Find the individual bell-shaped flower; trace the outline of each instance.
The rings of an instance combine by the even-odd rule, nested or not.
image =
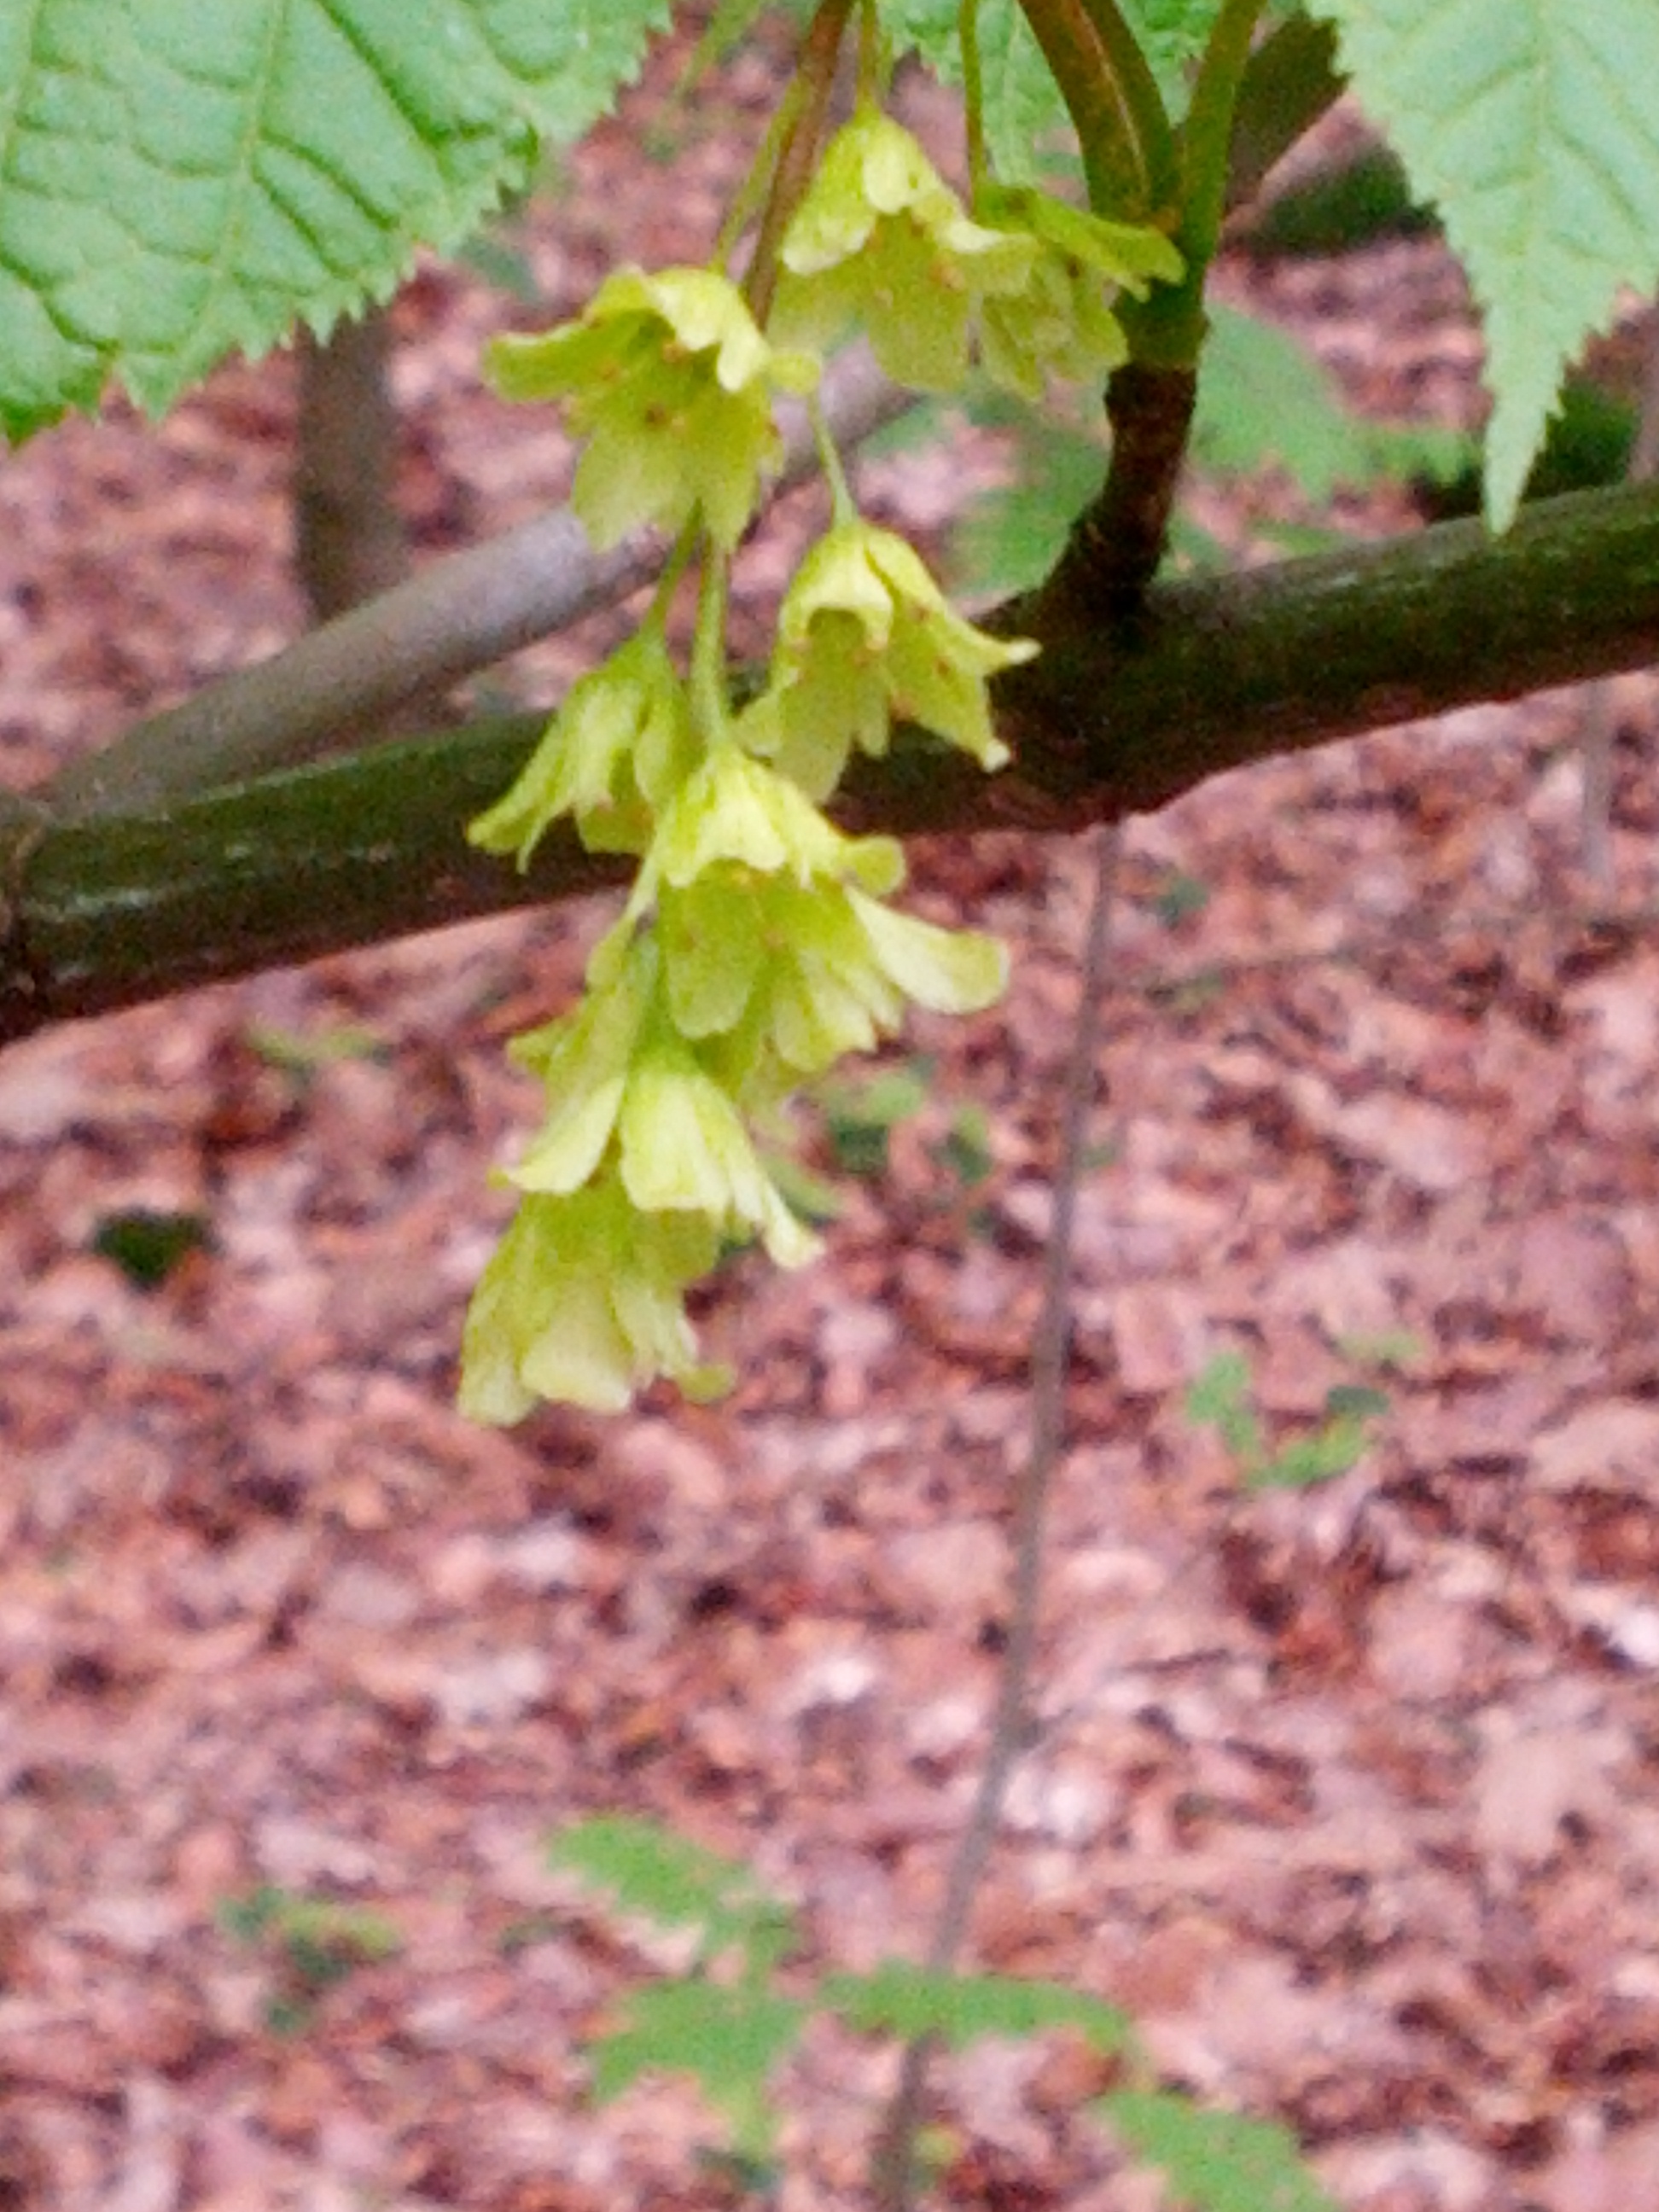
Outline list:
[[[501,337],[489,348],[489,367],[496,388],[511,399],[564,399],[572,427],[588,440],[572,488],[572,507],[596,545],[609,547],[637,526],[653,522],[672,532],[697,512],[718,545],[733,547],[755,510],[761,473],[776,462],[780,441],[770,409],[775,392],[810,392],[817,378],[818,362],[806,352],[776,348],[761,333],[738,288],[724,275],[708,269],[674,268],[653,273],[623,269],[605,280],[579,319],[538,336]]]
[[[979,196],[977,212],[986,225],[1031,241],[1036,252],[1024,290],[983,299],[979,317],[981,364],[994,380],[1029,398],[1040,398],[1048,374],[1080,381],[1097,379],[1127,359],[1127,343],[1110,303],[1121,290],[1144,298],[1153,281],[1177,282],[1185,271],[1183,259],[1170,240],[1155,228],[1112,222],[1030,188],[987,185]]]
[[[469,840],[487,850],[515,855],[521,870],[554,820],[572,814],[583,842],[592,851],[640,853],[648,845],[657,812],[687,773],[697,749],[684,689],[659,624],[649,622],[600,665],[576,680],[518,779],[504,796],[469,826]]]
[[[854,322],[863,327],[881,368],[897,382],[921,390],[953,390],[967,374],[969,313],[978,297],[1023,289],[1036,252],[1031,239],[974,222],[909,132],[872,106],[865,106],[831,141],[784,237],[781,276],[769,327],[783,343],[827,345]]]
[[[799,1267],[817,1255],[818,1242],[790,1210],[761,1162],[739,1113],[727,1092],[701,1067],[687,1045],[665,1038],[644,1055],[629,1078],[619,1121],[622,1180],[630,1199],[643,1212],[684,1212],[702,1214],[726,1237],[758,1237],[775,1264]]]
[[[580,1011],[516,1042],[514,1056],[541,1076],[549,1103],[548,1120],[504,1178],[526,1192],[568,1196],[606,1171],[612,1143],[622,1183],[631,1204],[642,1212],[701,1212],[723,1237],[760,1237],[775,1262],[793,1267],[811,1257],[817,1247],[786,1206],[763,1169],[732,1101],[702,1066],[660,995],[661,957],[656,935],[646,932],[631,939],[614,978],[591,991]]]
[[[568,1195],[526,1196],[475,1289],[464,1333],[459,1407],[471,1419],[504,1425],[520,1419],[544,1398],[602,1413],[623,1412],[638,1390],[660,1374],[696,1398],[716,1395],[730,1382],[726,1371],[699,1362],[696,1336],[684,1310],[684,1291],[712,1267],[719,1255],[719,1234],[700,1216],[681,1213],[641,1213],[613,1179]]]
[[[902,913],[849,885],[795,919],[797,933],[772,985],[767,1015],[770,1042],[786,1069],[804,1075],[820,1073],[850,1050],[865,1050],[900,1025],[907,1003],[957,1015],[981,1010],[1000,998],[1007,981],[1006,951],[995,939],[980,933],[943,928]]]
[[[762,1108],[848,1054],[870,1050],[899,1027],[909,1002],[953,1013],[975,1011],[994,1001],[1006,985],[1006,955],[995,940],[975,933],[945,930],[897,913],[853,884],[821,879],[805,886],[781,874],[758,882],[741,870],[718,866],[681,890],[664,890],[658,921],[668,1006],[680,1031],[708,1040],[700,1058],[748,1108]]]
[[[667,805],[623,914],[589,957],[589,990],[603,990],[623,975],[647,943],[665,950],[669,1019],[682,1036],[700,1039],[732,1026],[742,1015],[759,969],[781,949],[763,920],[769,892],[788,882],[803,890],[852,880],[878,896],[895,889],[905,875],[902,848],[890,837],[850,837],[835,827],[793,782],[727,738],[716,744]],[[654,911],[658,927],[644,936],[641,927]]]
[[[1038,649],[1030,640],[993,638],[955,612],[909,544],[892,532],[858,519],[833,527],[809,552],[784,597],[768,688],[741,717],[738,732],[745,742],[820,801],[836,787],[853,746],[872,754],[884,753],[894,720],[915,722],[965,750],[989,771],[1004,764],[1010,756],[993,730],[987,688],[990,675],[1031,658]]]
[[[818,878],[837,881],[852,878],[878,895],[894,888],[904,875],[902,851],[896,840],[881,836],[850,837],[834,826],[794,783],[728,738],[714,745],[668,802],[619,926],[629,927],[655,902],[663,884],[682,888],[721,863],[761,878],[783,874],[804,886]]]

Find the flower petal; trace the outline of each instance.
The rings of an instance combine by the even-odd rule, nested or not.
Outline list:
[[[910,1000],[933,1011],[960,1013],[978,1011],[995,1002],[1007,988],[1008,960],[1006,949],[997,939],[977,932],[943,929],[852,892],[848,898],[885,973]]]

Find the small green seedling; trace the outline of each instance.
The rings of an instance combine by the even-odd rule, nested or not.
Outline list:
[[[845,1173],[873,1181],[887,1172],[890,1133],[898,1124],[915,1116],[927,1102],[933,1069],[931,1060],[915,1059],[857,1080],[834,1080],[821,1085],[815,1094],[836,1166]]]
[[[1280,2124],[1198,2106],[1183,2094],[1137,2088],[1115,2092],[1101,2100],[1097,2109],[1135,2157],[1162,2172],[1169,2202],[1194,2208],[1196,2212],[1335,2212],[1335,2207],[1305,2166],[1294,2136]]]
[[[1184,870],[1172,867],[1165,872],[1150,902],[1152,910],[1165,927],[1172,929],[1204,912],[1212,896],[1209,885]]]
[[[746,1868],[652,1822],[627,1815],[597,1816],[567,1829],[549,1843],[548,1859],[553,1869],[576,1874],[587,1887],[605,1892],[616,1910],[670,1929],[696,1929],[700,1967],[735,1954],[747,1979],[766,1974],[796,1947],[799,1935],[793,1913],[760,1886]]]
[[[212,1231],[207,1217],[198,1212],[133,1207],[106,1214],[98,1222],[90,1244],[93,1252],[113,1263],[134,1286],[147,1292],[159,1289],[193,1253],[212,1249]]]
[[[1249,1365],[1242,1354],[1226,1352],[1213,1358],[1188,1388],[1186,1416],[1195,1426],[1214,1428],[1236,1466],[1241,1481],[1249,1488],[1305,1488],[1349,1472],[1374,1440],[1373,1422],[1390,1408],[1387,1394],[1367,1384],[1335,1385],[1327,1393],[1322,1421],[1313,1430],[1271,1449],[1255,1405]]]
[[[266,2007],[267,2025],[277,2033],[299,2033],[309,2022],[318,1999],[358,1967],[398,1955],[404,1943],[399,1929],[384,1916],[372,1911],[289,1891],[274,1885],[261,1885],[245,1895],[222,1902],[217,1917],[223,1930],[246,1945],[264,1948],[274,1960],[281,1985]]]
[[[988,1119],[981,1107],[970,1104],[957,1109],[945,1135],[927,1147],[935,1164],[952,1177],[965,1192],[976,1188],[988,1179],[995,1167]]]
[[[1342,1358],[1357,1368],[1404,1373],[1424,1358],[1424,1342],[1414,1332],[1401,1328],[1371,1333],[1358,1332],[1345,1334],[1335,1339],[1336,1348]]]
[[[270,1066],[304,1084],[329,1066],[354,1060],[384,1060],[389,1055],[386,1042],[376,1031],[362,1024],[339,1024],[307,1031],[258,1022],[250,1024],[245,1034],[249,1048]]]

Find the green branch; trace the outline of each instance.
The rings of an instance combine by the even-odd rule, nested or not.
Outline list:
[[[849,824],[906,834],[1014,827],[1058,832],[1157,808],[1211,775],[1252,761],[1486,700],[1645,665],[1659,658],[1659,489],[1645,485],[1541,503],[1497,541],[1474,522],[1243,574],[1154,586],[1130,640],[1051,625],[1042,657],[998,682],[999,727],[1017,752],[1015,766],[990,779],[959,756],[915,744],[862,768],[839,810]],[[526,718],[384,746],[119,817],[59,820],[41,811],[1,830],[11,860],[0,859],[0,1040],[216,980],[615,882],[617,864],[585,854],[570,836],[549,838],[526,878],[467,847],[462,825],[507,787],[533,743],[540,720]]]
[[[1223,0],[1200,61],[1188,114],[1175,138],[1164,128],[1174,167],[1173,234],[1186,266],[1179,284],[1154,286],[1147,298],[1122,301],[1119,311],[1131,358],[1109,378],[1105,407],[1112,434],[1110,467],[1100,494],[1075,521],[1064,555],[1036,604],[1038,624],[1120,623],[1134,614],[1162,561],[1195,407],[1199,357],[1207,328],[1204,293],[1219,238],[1230,183],[1229,159],[1235,116],[1262,0]]]

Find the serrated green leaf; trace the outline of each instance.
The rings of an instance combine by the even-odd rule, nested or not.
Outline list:
[[[1032,184],[1051,166],[1054,152],[1069,141],[1069,121],[1060,92],[1023,11],[1010,0],[987,0],[981,9],[980,44],[987,147],[998,175],[1008,184]]]
[[[1255,318],[1218,305],[1210,308],[1211,331],[1203,352],[1192,453],[1196,465],[1227,476],[1280,465],[1315,502],[1324,503],[1340,488],[1413,478],[1451,484],[1473,465],[1478,448],[1465,434],[1436,425],[1376,422],[1350,409],[1335,382],[1293,336]],[[1012,482],[975,501],[958,525],[951,545],[957,574],[965,587],[978,593],[1012,594],[1036,585],[1058,559],[1075,517],[1099,489],[1108,459],[1103,439],[1042,410],[1016,407],[994,394],[974,396],[972,417],[1012,435],[1015,462]],[[1218,565],[1224,556],[1182,514],[1172,531],[1172,550],[1202,566]],[[1286,550],[1322,550],[1323,536],[1304,545],[1286,533]]]
[[[1131,2038],[1131,2024],[1124,2014],[1100,2000],[1064,1984],[995,1975],[956,1975],[889,1960],[870,1972],[826,1977],[817,1992],[819,2004],[838,2013],[856,2033],[890,2034],[904,2041],[934,2034],[957,2049],[985,2036],[1022,2037],[1064,2026],[1076,2028],[1097,2050],[1121,2051]]]
[[[303,316],[318,327],[392,289],[419,246],[454,246],[526,172],[538,137],[568,137],[586,128],[637,68],[647,35],[668,19],[659,0],[0,0],[0,429],[16,439],[98,398],[112,376],[149,410],[160,411],[230,349],[263,352]]]
[[[1126,2091],[1108,2095],[1097,2107],[1139,2160],[1161,2169],[1176,2199],[1192,2212],[1339,2212],[1339,2208],[1306,2166],[1295,2137],[1283,2126],[1201,2107],[1178,2093]]]
[[[602,2103],[616,2097],[643,2075],[654,2072],[679,2073],[694,2078],[712,2106],[728,2121],[737,2148],[746,2156],[763,2157],[771,2148],[775,2121],[768,2085],[770,2073],[793,2047],[810,2012],[809,2005],[747,1984],[730,1988],[702,1980],[665,1982],[634,1993],[626,2002],[622,2027],[595,2039],[591,2048],[595,2094]]]
[[[1359,487],[1377,480],[1424,476],[1447,483],[1468,464],[1474,448],[1462,434],[1431,425],[1383,424],[1370,421],[1350,409],[1333,379],[1294,337],[1258,319],[1218,306],[1210,310],[1211,329],[1202,356],[1191,453],[1196,465],[1220,474],[1241,474],[1278,464],[1311,500],[1322,505],[1343,487]]]
[[[795,1921],[788,1908],[760,1887],[747,1868],[654,1823],[623,1814],[589,1819],[561,1832],[547,1846],[550,1864],[576,1873],[592,1886],[608,1892],[621,1910],[650,1919],[663,1928],[700,1928],[705,1956],[734,1947],[742,1950],[751,1966],[774,1963],[795,1947]]]
[[[1495,527],[1511,520],[1569,362],[1591,331],[1607,325],[1622,287],[1652,292],[1659,283],[1659,15],[1651,0],[1595,0],[1569,6],[1558,0],[1316,0],[1316,10],[1339,26],[1343,64],[1364,106],[1390,136],[1419,194],[1438,205],[1450,242],[1465,264],[1486,325],[1486,377],[1495,401],[1486,442],[1486,507]]]

